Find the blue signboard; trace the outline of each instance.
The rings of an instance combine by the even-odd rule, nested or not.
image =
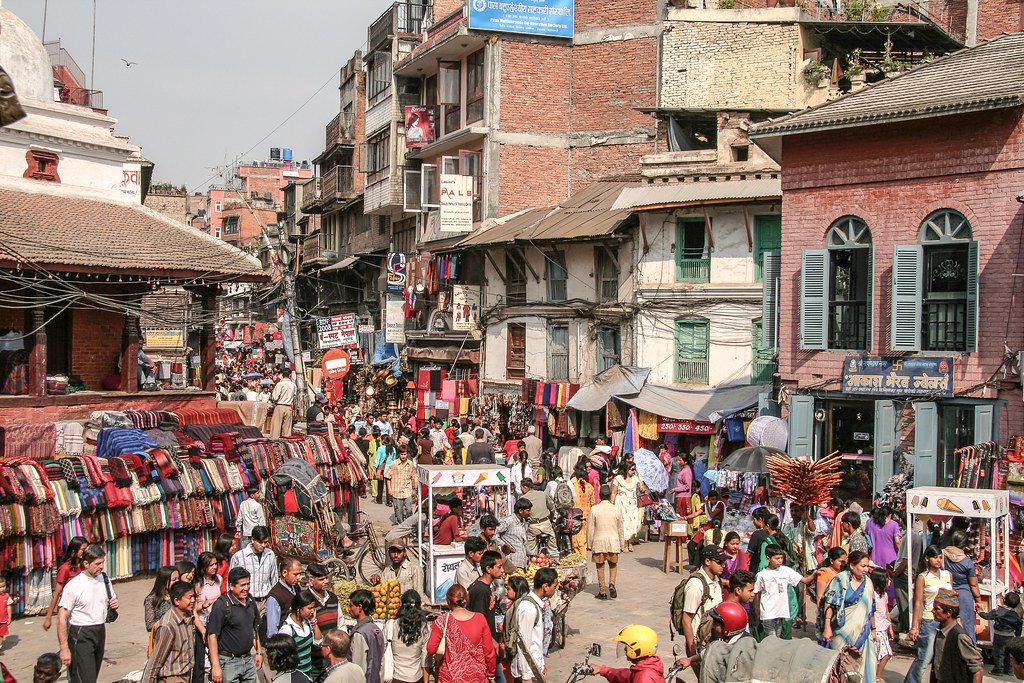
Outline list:
[[[850,394],[862,394],[888,396],[916,396],[953,397],[953,359],[946,357],[918,357],[892,358],[869,356],[848,356],[844,363],[842,392]]]
[[[574,34],[574,0],[470,0],[469,24],[471,29],[571,38]]]

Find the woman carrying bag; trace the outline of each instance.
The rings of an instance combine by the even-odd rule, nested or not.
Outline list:
[[[442,656],[438,674],[438,683],[486,683],[493,680],[496,662],[494,643],[485,615],[467,611],[468,591],[457,583],[447,591],[446,600],[451,612],[440,617],[432,624],[427,649],[428,654]]]

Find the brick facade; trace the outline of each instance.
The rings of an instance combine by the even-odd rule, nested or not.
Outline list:
[[[1024,129],[1019,108],[783,138],[783,235],[779,372],[785,385],[839,390],[845,351],[825,352],[799,349],[801,250],[823,248],[827,228],[835,220],[849,213],[863,218],[872,231],[874,250],[874,355],[905,355],[890,350],[890,313],[893,245],[917,243],[921,221],[932,211],[947,207],[967,216],[980,249],[978,352],[958,356],[954,370],[954,389],[959,392],[989,380],[1004,361],[1003,343],[1015,350],[1024,347],[1024,336],[1019,322],[1024,312],[1024,285],[1011,275],[1021,270],[1018,258],[1024,207],[1014,199],[1024,187]],[[1020,430],[1024,416],[1018,379],[1010,379],[994,389],[969,391],[971,398],[1006,398],[1009,406],[1001,411],[1000,435],[1007,436]]]
[[[189,224],[190,213],[190,198],[185,192],[164,192],[151,190],[146,197],[144,205],[157,211],[179,222]]]
[[[503,40],[501,46],[501,105],[500,128],[507,131],[564,134],[569,130],[570,72],[566,67],[569,61],[571,49],[567,44],[536,44],[514,40]],[[543,102],[545,106],[537,107],[538,102]]]
[[[104,378],[118,372],[117,366],[118,358],[121,352],[124,326],[124,317],[121,313],[82,308],[75,306],[72,316],[72,347],[71,362],[72,374],[80,376],[85,385],[92,390],[102,390]]]
[[[504,216],[530,207],[556,204],[570,194],[567,173],[570,150],[562,148],[533,147],[502,144],[500,154],[501,173],[503,177],[516,180],[499,183],[499,215]]]
[[[658,41],[656,37],[573,46],[572,51],[572,98],[570,116],[572,131],[599,131],[640,127],[653,127],[653,122],[649,114],[638,112],[635,107],[656,107],[658,62]]]

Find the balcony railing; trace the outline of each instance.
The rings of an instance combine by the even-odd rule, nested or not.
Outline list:
[[[354,168],[351,166],[336,166],[324,174],[322,178],[322,189],[321,200],[326,203],[338,199],[350,198],[355,194],[354,183]]]
[[[924,301],[922,308],[922,350],[935,351],[966,351],[966,330],[967,302],[962,300],[956,301]]]
[[[709,364],[707,360],[696,361],[679,359],[677,360],[676,379],[676,383],[707,385],[709,376]]]
[[[310,213],[320,201],[322,196],[322,187],[321,178],[313,178],[302,185],[302,193],[301,208],[304,213]]]
[[[432,12],[432,0],[411,0],[404,2],[396,2],[371,25],[368,31],[368,47],[371,52],[385,47],[390,36],[402,34],[418,34],[423,32],[429,24]]]
[[[705,283],[710,281],[710,258],[683,258],[678,260],[677,265],[677,281],[682,282]]]
[[[355,117],[354,113],[346,112],[341,112],[326,126],[326,140],[325,149],[329,149],[336,144],[352,144],[355,139]]]
[[[306,237],[302,242],[302,258],[303,262],[308,262],[320,259],[325,257],[321,248],[320,233],[315,233]]]
[[[770,384],[777,369],[777,364],[774,362],[767,362],[756,360],[753,362],[751,384]]]
[[[831,301],[829,305],[829,349],[869,350],[867,322],[867,315],[868,305],[867,301]]]
[[[59,98],[61,102],[68,104],[89,107],[93,109],[105,110],[104,103],[103,92],[98,90],[93,90],[84,88],[68,87],[62,87],[59,92]]]

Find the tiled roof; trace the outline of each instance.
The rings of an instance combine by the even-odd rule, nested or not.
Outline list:
[[[188,277],[193,274],[213,279],[229,276],[239,280],[263,280],[266,276],[259,261],[238,249],[189,226],[177,222],[145,206],[109,201],[76,193],[73,189],[42,183],[18,183],[14,186],[0,186],[0,261],[14,261],[16,256],[51,270],[63,266],[75,269],[90,268],[118,272]]]
[[[751,126],[749,133],[754,139],[898,121],[911,120],[1024,105],[1024,32],[1003,35],[970,48],[966,48],[813,108]]]

